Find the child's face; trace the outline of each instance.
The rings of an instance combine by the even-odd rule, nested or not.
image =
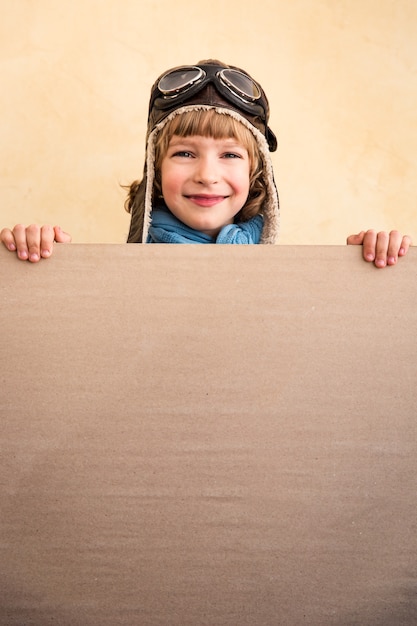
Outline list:
[[[166,205],[176,218],[188,226],[214,237],[218,234],[222,227],[233,222],[235,216],[244,205],[248,197],[250,182],[250,165],[248,151],[234,138],[215,139],[196,135],[185,137],[174,135],[170,140],[167,152],[161,162],[161,174],[162,192]]]

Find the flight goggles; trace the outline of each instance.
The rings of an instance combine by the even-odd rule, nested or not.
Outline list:
[[[151,105],[161,110],[165,110],[175,108],[199,92],[209,83],[213,83],[216,89],[226,100],[236,107],[252,115],[260,117],[263,121],[267,122],[268,108],[265,97],[259,85],[248,75],[236,69],[223,67],[216,65],[205,65],[199,66],[183,66],[172,69],[163,75],[158,81],[155,88]]]

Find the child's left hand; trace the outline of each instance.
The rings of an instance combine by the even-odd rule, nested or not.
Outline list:
[[[347,245],[363,245],[363,257],[365,261],[374,262],[375,266],[379,268],[383,268],[387,265],[395,265],[399,257],[404,256],[407,252],[412,242],[410,237],[406,235],[401,235],[398,231],[394,230],[389,233],[382,231],[377,233],[376,230],[372,230],[362,231],[355,235],[350,235],[347,239]]]

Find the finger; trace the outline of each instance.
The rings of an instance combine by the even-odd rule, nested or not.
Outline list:
[[[48,258],[52,254],[54,239],[55,235],[53,227],[49,225],[44,225],[40,230],[40,256],[43,258]]]
[[[13,234],[11,230],[7,228],[4,228],[0,233],[0,239],[6,248],[11,251],[15,251],[16,249],[16,245],[15,240]]]
[[[371,262],[375,260],[376,256],[376,249],[377,235],[375,230],[370,229],[364,233],[363,242],[363,257],[366,261]]]
[[[41,227],[36,224],[32,224],[26,228],[26,238],[28,254],[28,260],[31,262],[38,262],[41,257]]]
[[[403,256],[407,253],[409,248],[412,244],[412,240],[409,236],[405,235],[406,236],[403,236],[402,240],[398,254],[399,256]]]
[[[14,238],[18,258],[22,260],[27,260],[29,256],[28,246],[26,233],[26,229],[25,225],[18,224],[12,229],[12,234]]]
[[[376,267],[382,268],[387,265],[388,251],[389,246],[390,236],[387,232],[381,231],[376,235],[375,258],[374,262]]]
[[[55,225],[54,230],[55,241],[61,243],[69,243],[73,240],[70,234],[63,231],[61,227]]]
[[[389,238],[387,252],[387,265],[394,265],[397,263],[399,251],[400,249],[403,237],[398,231],[392,230],[389,234]]]

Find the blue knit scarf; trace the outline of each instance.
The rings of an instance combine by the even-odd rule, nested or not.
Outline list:
[[[199,243],[208,244],[212,243],[221,244],[259,244],[263,223],[263,219],[261,215],[256,215],[248,221],[240,223],[227,225],[222,228],[215,240],[210,236],[187,226],[180,221],[167,209],[159,207],[152,210],[152,220],[148,236],[147,243],[161,243],[188,244]]]

